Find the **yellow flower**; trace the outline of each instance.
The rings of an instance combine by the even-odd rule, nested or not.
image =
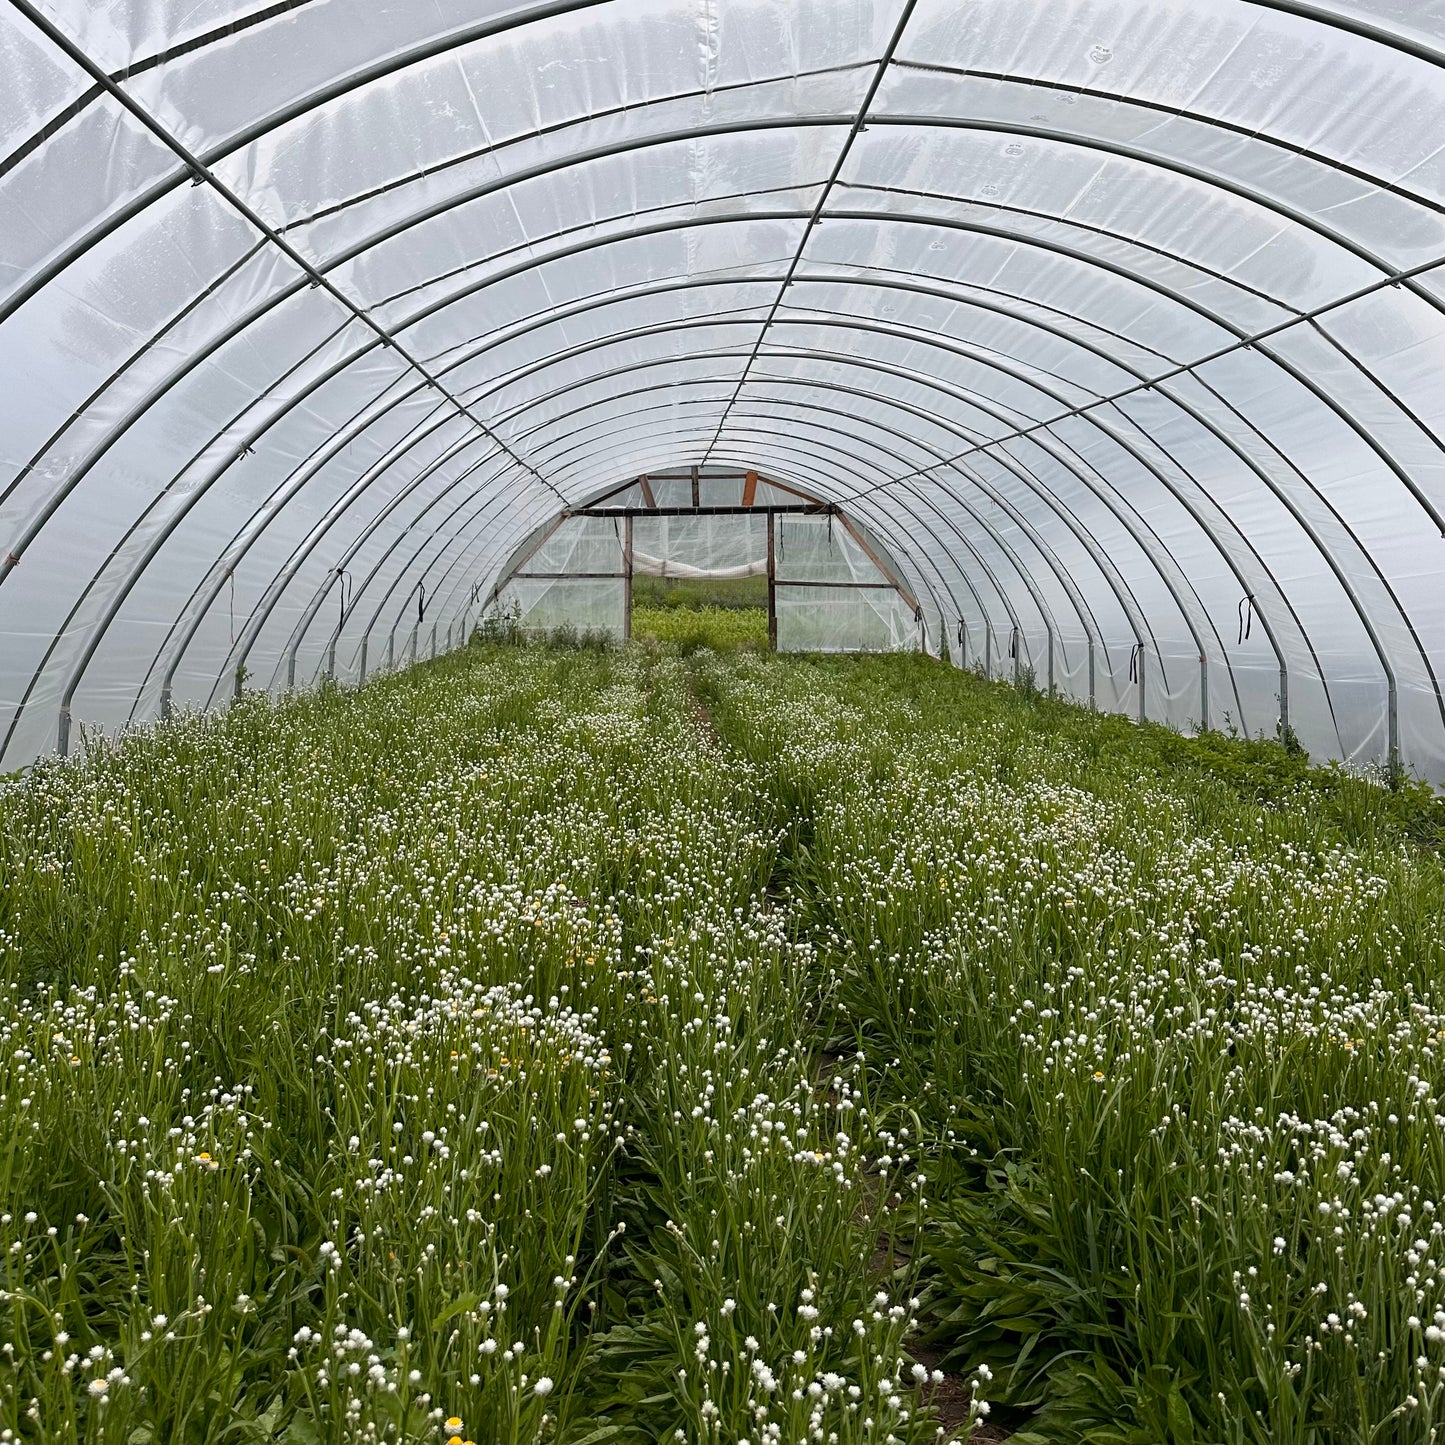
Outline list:
[[[446,1420],[444,1427],[449,1435],[459,1435],[463,1427],[463,1422],[461,1418],[453,1415]]]
[[[1095,1071],[1092,1076],[1094,1080],[1101,1081],[1105,1078],[1105,1074],[1101,1071]]]

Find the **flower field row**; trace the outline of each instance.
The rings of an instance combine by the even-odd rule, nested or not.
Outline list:
[[[361,692],[241,706],[92,750],[81,765],[43,767],[0,793],[0,1111],[7,1143],[0,1186],[0,1436],[38,1441],[932,1439],[905,1344],[916,1310],[910,1280],[868,1266],[908,1193],[890,1200],[875,1168],[890,1116],[871,1112],[857,1062],[820,1088],[809,1043],[816,995],[812,950],[767,893],[779,839],[760,819],[748,765],[729,761],[699,723],[681,664],[653,650],[614,654],[493,647],[378,680]]]
[[[1414,846],[1388,791],[1363,780],[1315,775],[1265,809],[1241,798],[1208,767],[1160,769],[1180,740],[898,659],[885,669],[841,661],[779,669],[744,660],[707,672],[717,725],[764,771],[781,813],[807,819],[792,887],[829,970],[835,1046],[862,1047],[872,1097],[911,1106],[920,1122],[914,1155],[934,1201],[922,1237],[937,1339],[955,1366],[993,1364],[992,1396],[1020,1423],[1018,1438],[1108,1441],[1425,1441],[1437,1438],[1445,1408],[1445,930],[1439,857]],[[1419,817],[1437,825],[1440,806],[1417,794]]]
[[[614,652],[487,645],[343,691],[182,720],[0,786],[0,1108],[6,1143],[0,1192],[0,1440],[82,1441],[919,1442],[972,1429],[989,1400],[1022,1440],[1429,1440],[1445,1411],[1445,1037],[1441,866],[1419,840],[1433,813],[1365,781],[1306,776],[1257,800],[1211,746],[1018,695],[916,658],[804,660],[669,653],[652,644]]]

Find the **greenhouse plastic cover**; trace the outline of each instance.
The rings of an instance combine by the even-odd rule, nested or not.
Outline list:
[[[1389,758],[1445,781],[1445,398],[1440,365],[1445,282],[1445,25],[1439,4],[1394,0],[562,0],[532,6],[456,0],[0,0],[0,767],[23,766],[87,723],[107,728],[229,698],[235,684],[299,687],[332,668],[343,681],[414,633],[458,641],[509,557],[552,516],[652,468],[743,466],[835,502],[881,540],[921,607],[926,646],[1000,671],[1012,655],[1070,695],[1157,720],[1295,733],[1311,752],[1364,764]]]

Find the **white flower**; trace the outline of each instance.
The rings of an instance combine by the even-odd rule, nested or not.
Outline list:
[[[545,1375],[537,1379],[533,1387],[534,1393],[540,1397],[544,1397],[550,1393],[554,1386],[553,1380],[549,1377]]]

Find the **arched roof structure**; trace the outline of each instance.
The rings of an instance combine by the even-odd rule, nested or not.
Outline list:
[[[1445,780],[1445,399],[1440,366],[1445,287],[1445,11],[1432,0],[556,0],[272,0],[0,0],[0,768],[52,751],[72,720],[112,725],[227,696],[235,670],[279,687],[288,654],[314,677],[332,646],[344,676],[369,622],[392,627],[420,588],[450,631],[524,538],[562,509],[652,468],[753,467],[835,501],[882,539],[923,607],[930,644],[995,656],[1016,647],[1072,694],[1159,719],[1295,732],[1313,753],[1403,763]]]

